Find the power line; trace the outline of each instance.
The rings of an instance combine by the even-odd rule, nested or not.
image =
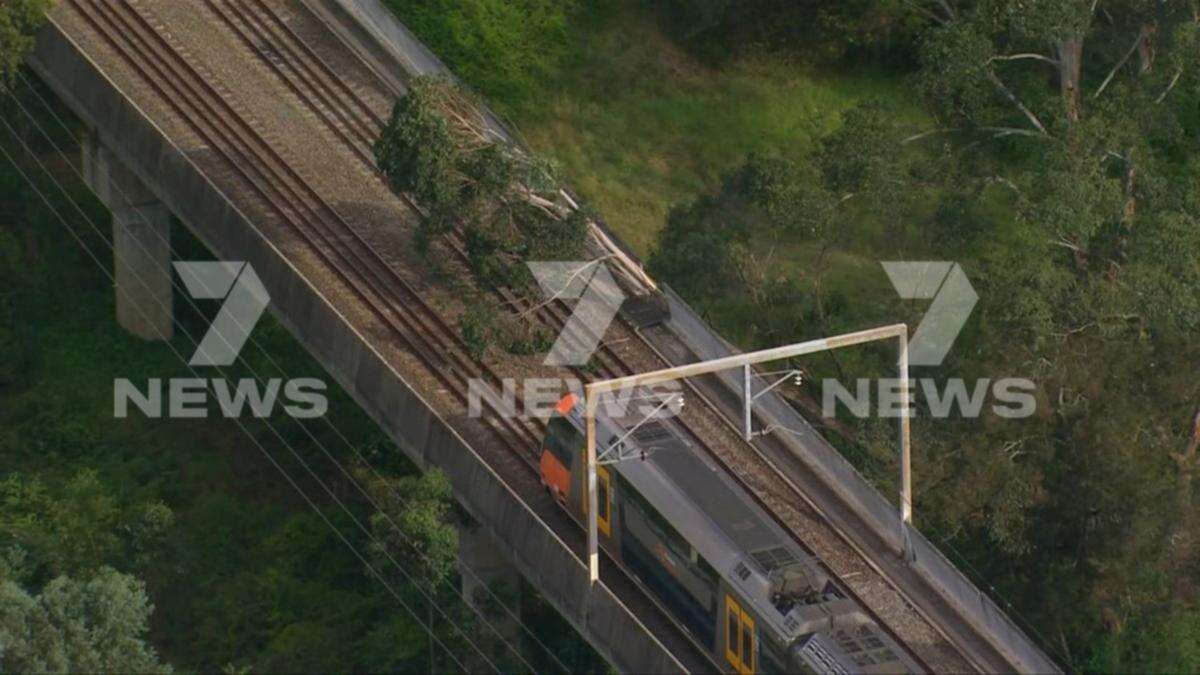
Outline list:
[[[379,506],[369,492],[330,454],[325,446],[303,423],[297,422],[305,432],[322,450],[325,455],[366,499],[376,511],[382,514],[388,523],[409,547],[426,563],[430,562],[428,557],[399,527],[391,516]],[[477,582],[504,612],[565,672],[570,671],[546,644],[542,642],[527,624],[508,607],[469,565],[463,565],[462,572]],[[520,653],[479,609],[473,606],[461,591],[451,586],[455,593],[522,662],[529,669],[534,670]],[[384,481],[383,477],[327,415],[321,419],[355,455],[377,480]],[[36,89],[23,73],[18,74],[27,89],[34,95],[62,129],[77,143],[81,142],[62,118]],[[23,104],[11,94],[26,116],[83,181],[83,177],[69,160],[63,150],[29,112]],[[281,375],[286,375],[284,370],[273,357],[252,335],[252,327],[243,327],[235,316],[234,321],[250,335],[249,340]],[[181,289],[191,306],[198,311],[197,305],[185,289]],[[163,242],[173,257],[175,252],[168,238]],[[243,363],[255,378],[262,380],[243,358]],[[124,197],[128,197],[121,188],[114,184],[115,189]],[[147,225],[149,221],[139,211],[138,215]],[[159,239],[164,240],[155,228],[151,228]],[[172,280],[172,286],[178,288],[178,284]],[[138,241],[138,245],[144,248],[142,242]]]
[[[345,536],[328,518],[295,481],[238,418],[231,418],[234,422],[251,440],[334,532],[342,541],[414,618],[417,623],[447,652],[460,668],[466,670],[463,664],[433,632],[431,625],[425,624],[415,612]],[[51,212],[110,280],[115,284],[115,280],[94,253],[74,231],[63,216],[52,204],[48,197],[19,165],[9,151],[0,144],[0,150],[37,194]],[[264,419],[265,423],[296,459],[341,508],[349,513],[344,505],[307,465],[292,446],[282,437],[270,422]],[[49,176],[63,194],[68,195],[65,189],[36,157],[26,143],[21,139],[7,120],[0,120],[8,131],[18,140],[28,154],[35,157],[35,161],[44,173]],[[194,375],[200,375],[168,341],[167,346],[184,363],[186,368]],[[474,643],[463,633],[464,637],[496,671],[500,672]],[[88,218],[88,222],[103,239],[103,234]],[[82,214],[84,213],[72,199],[71,204]],[[139,312],[145,317],[145,312],[139,308]],[[218,367],[218,372],[224,374],[223,370]],[[189,339],[192,337],[184,331]]]

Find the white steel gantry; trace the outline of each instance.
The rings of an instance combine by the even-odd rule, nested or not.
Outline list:
[[[902,552],[907,560],[910,539],[908,533],[912,518],[910,453],[910,406],[911,398],[908,363],[908,329],[904,323],[887,326],[784,346],[622,377],[593,382],[585,385],[586,475],[588,562],[591,582],[595,583],[599,577],[598,555],[596,414],[600,397],[611,392],[642,387],[739,368],[743,371],[744,384],[743,389],[744,434],[749,442],[753,436],[750,419],[754,398],[750,385],[753,364],[775,361],[877,341],[894,339],[898,340],[898,362],[900,398],[899,429],[901,480],[899,504]],[[610,448],[605,449],[607,463],[612,462]]]

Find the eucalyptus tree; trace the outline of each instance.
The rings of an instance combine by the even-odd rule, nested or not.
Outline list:
[[[45,19],[45,14],[51,5],[53,0],[6,0],[0,6],[0,87],[6,87],[15,75],[26,53],[32,46],[34,33]]]
[[[154,649],[145,639],[152,608],[142,582],[105,566],[84,581],[62,576],[52,579],[38,594],[30,594],[14,581],[0,579],[0,668],[7,672],[168,673],[173,669],[168,665],[161,663]]]

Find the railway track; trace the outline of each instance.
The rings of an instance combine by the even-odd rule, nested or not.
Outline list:
[[[419,292],[389,266],[273,149],[232,107],[222,95],[160,36],[161,28],[153,26],[128,3],[91,3],[84,0],[70,0],[70,4],[104,37],[192,129],[290,226],[352,291],[357,295],[463,404],[467,404],[466,387],[472,377],[498,384],[501,380],[490,369],[471,358],[454,331],[432,308],[422,301]],[[537,447],[543,430],[533,421],[508,419],[495,407],[486,419],[515,447]]]
[[[238,113],[229,100],[182,52],[163,37],[165,27],[152,24],[133,3],[98,0],[65,0],[67,4],[187,126],[339,279],[462,406],[467,406],[470,381],[477,378],[499,390],[502,381],[489,366],[473,358],[457,334],[411,285],[272,148],[250,121]],[[545,431],[545,421],[512,417],[485,397],[483,422],[503,448],[501,465],[493,467],[507,475],[524,472],[524,498],[544,517],[548,508],[564,518],[548,495],[537,484],[537,455]],[[647,603],[630,609],[663,640],[671,621],[656,603],[652,603],[616,565],[608,565],[601,580],[623,599],[640,598]],[[337,134],[348,144],[364,130],[356,124],[361,118],[337,113],[337,100],[325,98],[310,99],[314,93],[294,84],[262,50],[256,49],[301,100],[340,120]],[[229,3],[239,14],[224,14],[213,1],[207,5],[233,27],[237,21],[263,32],[273,19],[277,28],[288,29],[265,3],[254,0],[254,7],[246,2]],[[712,667],[701,649],[682,658],[692,669],[701,669],[697,656]],[[373,166],[373,159],[359,147],[359,156]],[[307,85],[328,94],[319,81]],[[352,91],[348,101],[362,102]],[[365,104],[359,114],[371,113]]]
[[[110,3],[99,0],[67,0],[88,23],[188,125],[280,217],[458,401],[466,406],[469,381],[476,378],[499,389],[500,378],[485,364],[471,357],[455,329],[421,299],[420,293],[395,270],[340,215],[283,160],[217,88],[161,35],[163,27],[154,25],[130,3]],[[373,142],[386,122],[355,89],[346,84],[267,2],[260,0],[204,0],[204,4],[269,67],[284,85],[327,126],[368,169],[378,175],[373,156]],[[525,470],[536,472],[534,453],[540,446],[545,424],[539,420],[511,418],[486,399],[483,422]],[[739,468],[729,463],[693,428],[683,425],[694,441],[729,473],[765,511],[808,552],[821,559],[744,478]],[[563,328],[571,309],[561,300],[534,308],[528,301],[500,290],[501,299],[517,313],[527,313],[554,331]],[[591,372],[575,370],[581,381],[632,374],[637,372],[609,345],[603,343],[596,357],[598,368]],[[846,584],[841,584],[922,667],[930,666]],[[829,529],[858,554],[890,587],[905,596],[854,543],[825,520]],[[908,603],[968,662],[981,667],[943,630],[912,602]],[[692,382],[685,385],[717,419],[729,424],[717,405]],[[624,327],[664,364],[670,361],[641,333],[628,324]],[[608,564],[604,582],[618,587],[631,581]],[[768,458],[758,453],[764,464],[779,473]],[[455,248],[462,258],[461,240]],[[780,474],[784,485],[793,484]]]
[[[336,76],[322,58],[263,0],[204,0],[205,4],[251,49],[256,52],[283,83],[382,181],[387,182],[375,165],[372,146],[386,122],[352,87]],[[557,301],[534,307],[531,302],[510,292],[499,289],[498,294],[505,305],[518,314],[530,314],[552,330],[559,331],[566,325],[571,311],[565,302]],[[733,477],[766,513],[787,533],[794,530],[745,480],[738,468],[728,462],[699,434],[689,426],[682,425],[696,444]],[[602,343],[596,355],[598,366],[595,373],[572,369],[581,381],[634,374],[638,371],[627,363],[610,345]],[[921,667],[932,670],[923,658],[910,647],[850,586],[842,583],[843,590],[857,601],[898,644],[902,645]],[[714,403],[689,381],[686,386],[714,416],[724,419]],[[822,568],[834,578],[839,577],[804,540],[793,534],[793,539],[808,553],[820,561]],[[664,365],[671,365],[667,358],[631,326],[625,325]],[[451,238],[452,247],[459,259],[466,261],[461,239]],[[421,207],[403,196],[415,210]],[[540,439],[528,447],[541,447]]]

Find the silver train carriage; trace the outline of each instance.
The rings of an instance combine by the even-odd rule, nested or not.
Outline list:
[[[883,673],[920,672],[916,663],[811,556],[807,555],[724,471],[695,448],[675,422],[662,416],[647,420],[644,410],[630,410],[627,416],[607,415],[603,407],[597,417],[597,453],[620,441],[624,461],[598,467],[598,532],[601,546],[645,588],[661,607],[730,673]],[[541,449],[540,467],[542,483],[580,523],[585,518],[583,405],[574,394],[566,394],[557,405]]]

